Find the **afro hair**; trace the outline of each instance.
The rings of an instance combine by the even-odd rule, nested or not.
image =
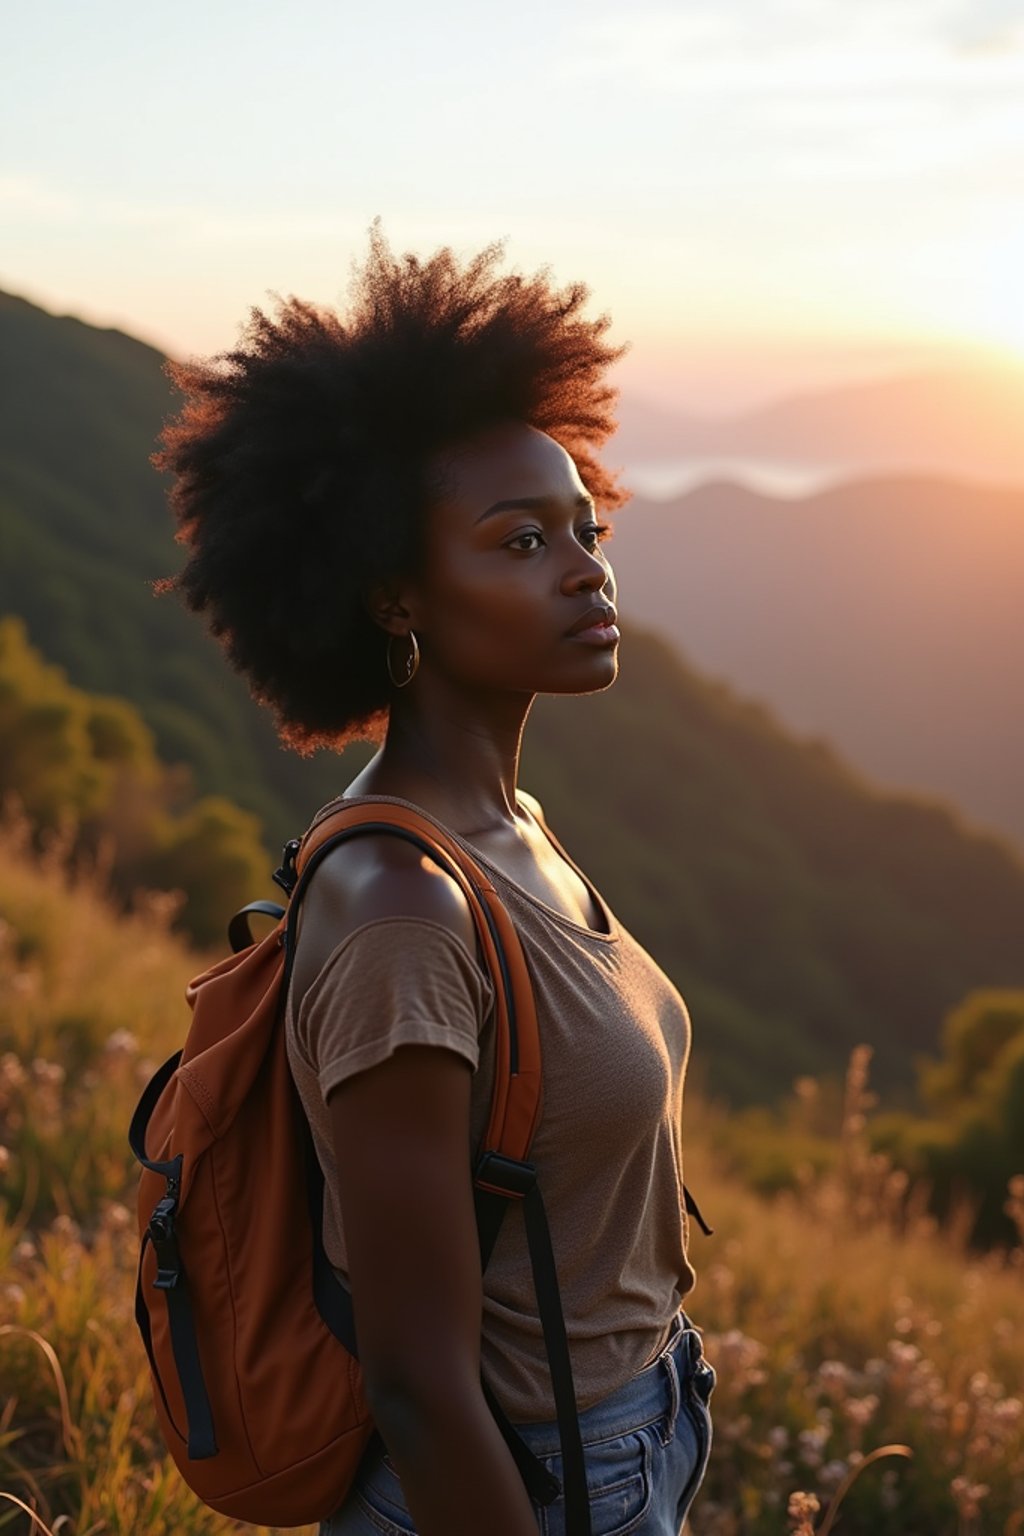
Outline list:
[[[572,455],[591,494],[606,512],[627,499],[595,454],[614,429],[614,390],[604,382],[604,373],[625,349],[607,344],[608,317],[583,318],[588,291],[581,283],[554,289],[545,270],[530,278],[499,271],[502,246],[491,246],[463,264],[445,247],[427,260],[395,256],[375,223],[366,262],[354,275],[350,310],[344,316],[292,296],[278,303],[276,319],[254,307],[234,351],[166,366],[185,403],[162,432],[153,464],[174,476],[169,499],[189,558],[178,575],[157,583],[157,591],[177,590],[192,610],[203,615],[258,701],[272,709],[282,741],[302,754],[384,734],[390,693],[385,664],[386,635],[367,613],[366,598],[377,584],[418,568],[426,516],[437,489],[431,471],[438,453],[506,420],[527,423],[551,435]]]

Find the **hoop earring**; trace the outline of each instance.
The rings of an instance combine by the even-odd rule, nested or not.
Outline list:
[[[411,643],[411,649],[405,663],[405,676],[401,678],[395,676],[392,658],[392,643],[397,638],[394,634],[389,637],[386,653],[386,665],[390,681],[395,688],[404,688],[411,682],[417,671],[420,663],[420,649],[414,633],[410,630],[407,637]]]

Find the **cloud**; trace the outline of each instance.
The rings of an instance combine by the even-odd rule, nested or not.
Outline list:
[[[977,31],[973,35],[965,37],[957,46],[957,51],[967,57],[986,57],[994,58],[1024,55],[1024,22],[1002,26],[988,31]]]
[[[698,0],[685,10],[656,6],[630,14],[600,12],[582,26],[577,48],[562,56],[573,83],[617,103],[622,144],[634,143],[638,179],[646,174],[648,144],[661,184],[690,197],[704,185],[751,200],[766,194],[774,201],[783,183],[799,189],[877,188],[882,197],[897,187],[912,195],[931,180],[959,181],[967,195],[990,159],[1018,156],[1024,141],[1024,53],[1009,45],[1010,33],[992,32],[1005,24],[998,0],[861,0],[855,7],[829,0],[719,0],[715,7]],[[667,144],[673,149],[671,181],[666,183],[662,149]],[[978,47],[981,36],[999,39],[1000,46]],[[637,123],[646,124],[646,144],[639,140]]]
[[[867,93],[978,91],[1024,83],[1021,22],[1000,18],[998,4],[981,5],[963,13],[959,6],[930,0],[863,0],[859,6],[808,4],[800,0],[764,0],[756,8],[739,0],[724,0],[714,8],[706,5],[680,10],[661,9],[601,16],[583,24],[575,49],[568,51],[563,68],[570,76],[629,87],[679,92],[698,99],[724,96],[838,96]]]

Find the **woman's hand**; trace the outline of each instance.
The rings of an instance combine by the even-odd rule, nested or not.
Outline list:
[[[480,1390],[481,1268],[470,1172],[469,1141],[470,1064],[453,1052],[429,1046],[404,1046],[385,1062],[346,1081],[331,1095],[329,1103],[361,1361],[370,1408],[402,1483],[408,1507],[422,1536],[536,1536],[537,1526],[522,1480]]]

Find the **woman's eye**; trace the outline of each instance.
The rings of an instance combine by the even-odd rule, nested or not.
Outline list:
[[[612,532],[610,525],[604,524],[590,523],[580,530],[579,538],[589,547],[594,548],[611,536]]]
[[[577,531],[576,536],[586,549],[594,549],[604,540],[610,536],[612,531],[610,526],[606,524],[589,523]],[[544,544],[543,535],[537,530],[526,530],[508,541],[506,547],[521,552],[532,553]]]

